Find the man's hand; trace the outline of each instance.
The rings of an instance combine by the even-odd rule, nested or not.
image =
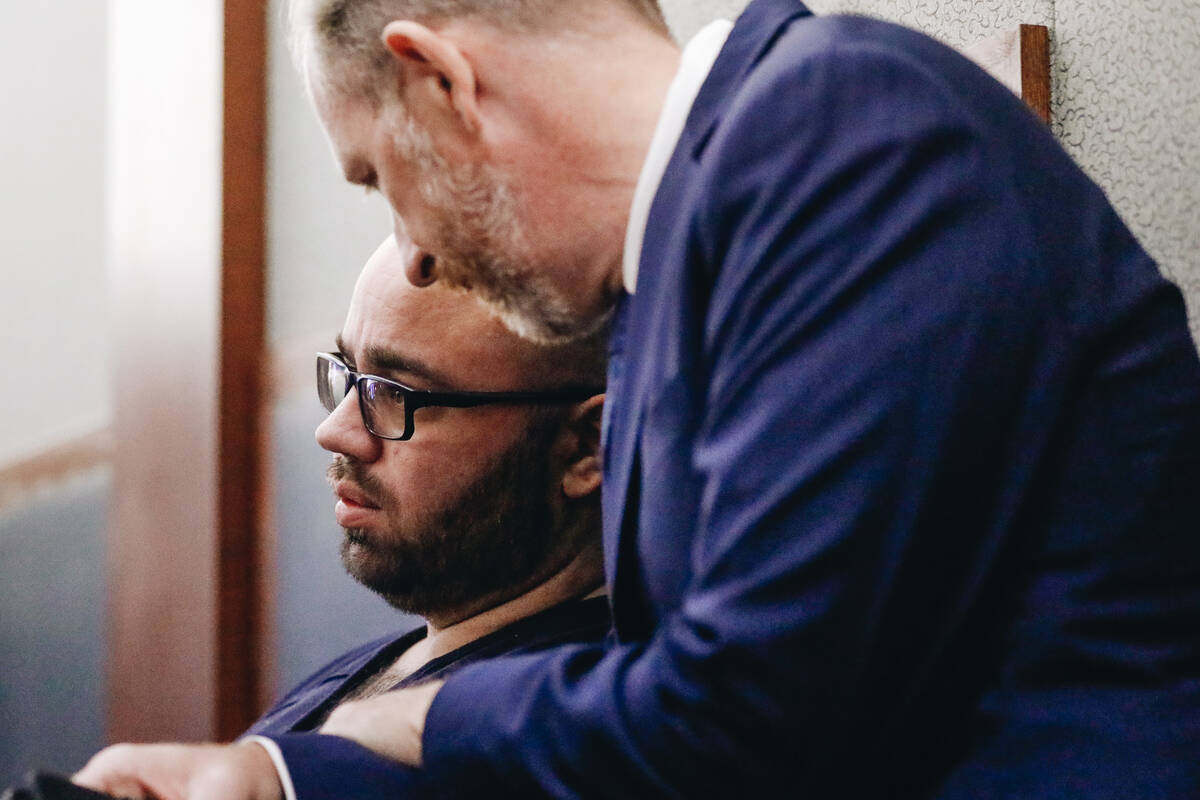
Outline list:
[[[143,745],[121,744],[107,748],[96,755],[71,779],[77,784],[118,796],[146,800],[281,800],[283,794],[276,771],[266,751],[257,743],[246,742],[230,745],[213,745],[157,744]]]
[[[386,757],[413,767],[422,767],[422,735],[426,716],[434,697],[445,681],[434,681],[411,688],[392,691],[370,699],[345,703],[335,708],[319,732],[349,738]]]

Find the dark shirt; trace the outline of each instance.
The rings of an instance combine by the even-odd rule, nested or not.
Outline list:
[[[355,693],[359,688],[393,664],[406,651],[426,636],[426,626],[420,626],[396,638],[389,636],[372,641],[341,655],[293,688],[247,730],[246,735],[273,735],[316,730],[336,706]],[[599,642],[610,629],[610,615],[606,596],[569,601],[515,622],[429,661],[390,688],[397,689],[444,677],[466,665],[500,656],[532,652],[562,644]]]

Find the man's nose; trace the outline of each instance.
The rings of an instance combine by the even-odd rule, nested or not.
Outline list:
[[[437,282],[437,265],[436,258],[430,253],[418,247],[410,242],[405,253],[405,273],[408,280],[415,287],[425,287]],[[395,222],[395,238],[397,242],[404,242],[406,239],[404,235],[402,222],[397,218]]]
[[[335,410],[328,415],[315,430],[316,440],[321,447],[332,453],[345,455],[362,462],[371,462],[379,458],[382,452],[382,441],[368,432],[363,422],[358,404],[357,389],[353,386]]]
[[[414,248],[414,254],[406,264],[406,276],[411,284],[418,287],[426,287],[436,282],[437,278],[436,271],[437,267],[435,257],[427,252]]]

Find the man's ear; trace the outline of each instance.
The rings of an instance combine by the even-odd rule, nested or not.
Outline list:
[[[452,39],[417,22],[410,20],[394,20],[385,26],[382,33],[383,42],[393,57],[399,62],[405,74],[404,85],[407,99],[413,108],[424,108],[455,117],[469,134],[475,134],[480,126],[476,75],[472,66]]]
[[[574,407],[566,424],[572,436],[573,447],[563,472],[562,485],[564,494],[571,499],[580,499],[598,491],[602,482],[602,470],[600,446],[600,434],[604,394],[592,397]]]

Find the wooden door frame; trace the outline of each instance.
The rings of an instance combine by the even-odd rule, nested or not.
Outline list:
[[[114,485],[109,537],[108,732],[111,740],[232,739],[261,711],[267,618],[263,588],[264,542],[259,510],[264,500],[262,456],[265,289],[265,161],[267,14],[264,0],[177,3],[158,0],[112,0],[109,251],[114,373]]]

